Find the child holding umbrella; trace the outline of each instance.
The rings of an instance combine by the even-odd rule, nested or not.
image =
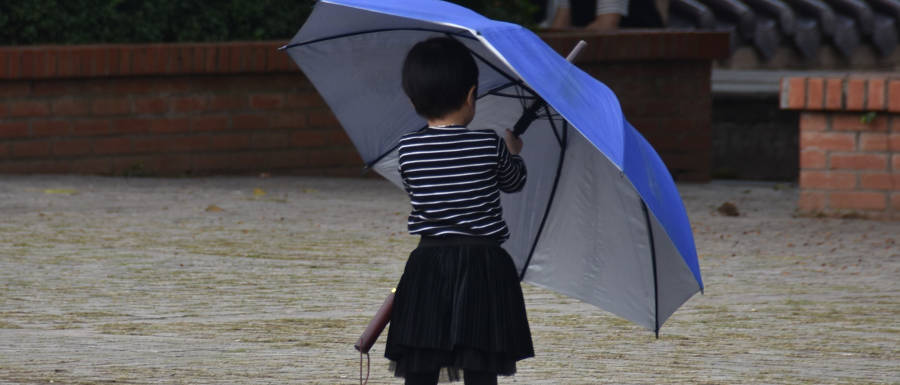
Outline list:
[[[405,384],[436,384],[443,370],[450,380],[458,380],[461,371],[466,384],[496,384],[498,375],[515,374],[517,361],[534,355],[519,278],[511,257],[500,245],[509,237],[509,230],[502,216],[499,193],[520,191],[526,182],[526,167],[520,156],[523,142],[507,130],[504,141],[492,130],[470,130],[466,127],[474,118],[479,70],[467,47],[452,38],[438,37],[419,42],[408,53],[402,69],[402,86],[418,114],[427,120],[428,128],[404,136],[399,143],[399,171],[412,208],[408,221],[409,233],[421,236],[418,247],[411,252],[395,295],[385,355],[392,363],[395,375],[405,378]]]

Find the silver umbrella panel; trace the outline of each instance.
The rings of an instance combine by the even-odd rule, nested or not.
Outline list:
[[[526,145],[521,154],[528,168],[528,181],[522,192],[502,195],[503,213],[513,235],[503,246],[511,254],[523,280],[595,305],[657,332],[662,324],[683,303],[703,287],[659,219],[653,214],[626,173],[554,108],[561,100],[549,100],[538,112],[538,117],[522,137]],[[470,129],[493,129],[500,135],[515,124],[529,104],[541,97],[495,49],[472,31],[458,26],[372,12],[358,8],[319,2],[308,22],[284,49],[302,69],[335,114],[367,165],[402,189],[397,163],[396,143],[402,135],[425,127],[425,121],[416,114],[401,88],[400,71],[406,52],[416,43],[430,37],[443,35],[458,39],[470,49],[479,66],[477,113]],[[638,156],[662,163],[647,142],[623,118],[619,128],[637,146]],[[669,174],[657,181],[648,170],[644,182],[654,191],[675,191],[678,209],[684,210]],[[580,71],[574,65],[556,71]],[[572,89],[572,97],[578,97],[578,89]]]

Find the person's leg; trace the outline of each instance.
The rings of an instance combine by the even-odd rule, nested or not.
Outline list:
[[[404,385],[434,385],[438,383],[439,371],[427,373],[406,373],[404,377],[405,377]]]
[[[598,14],[594,20],[584,28],[598,31],[613,31],[618,29],[619,23],[621,19],[621,15],[617,14]]]
[[[464,370],[464,385],[497,385],[497,375],[494,373],[473,371],[469,370]]]
[[[595,19],[588,25],[585,28],[597,31],[612,31],[618,29],[620,21],[623,16],[628,14],[628,8],[629,0],[596,0]]]

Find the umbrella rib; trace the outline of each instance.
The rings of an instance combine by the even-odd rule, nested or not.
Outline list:
[[[315,39],[286,45],[279,48],[279,50],[285,50],[301,46],[327,41],[348,37],[384,32],[403,31],[418,31],[427,32],[444,33],[451,36],[455,36],[473,40],[477,40],[476,38],[462,33],[454,32],[443,30],[424,28],[383,28],[381,29],[376,29],[352,32]]]
[[[562,168],[564,161],[567,145],[568,122],[564,120],[562,130],[562,138],[558,163],[555,177],[547,203],[544,214],[542,218],[526,261],[520,273],[520,280],[524,280],[525,274],[534,254],[536,247],[546,223],[559,182]],[[554,132],[556,132],[556,126],[551,118],[550,123],[553,128]]]
[[[562,139],[556,128],[556,124],[553,124],[553,119],[550,113],[549,108],[545,103],[544,108],[544,109],[547,115],[547,117],[551,124],[552,131],[557,140],[557,141],[560,145],[562,148],[563,144]]]
[[[660,327],[659,320],[659,302],[658,279],[656,256],[656,254],[653,233],[648,210],[646,203],[641,198],[641,204],[645,219],[649,240],[649,245],[651,253],[652,270],[653,274],[654,296],[655,313],[654,314],[656,339],[657,338],[658,340]]]

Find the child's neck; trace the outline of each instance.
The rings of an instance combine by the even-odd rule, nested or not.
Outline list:
[[[434,119],[428,119],[427,122],[430,127],[453,126],[466,126],[471,120],[471,114],[463,108],[459,110],[452,112],[442,117]]]

